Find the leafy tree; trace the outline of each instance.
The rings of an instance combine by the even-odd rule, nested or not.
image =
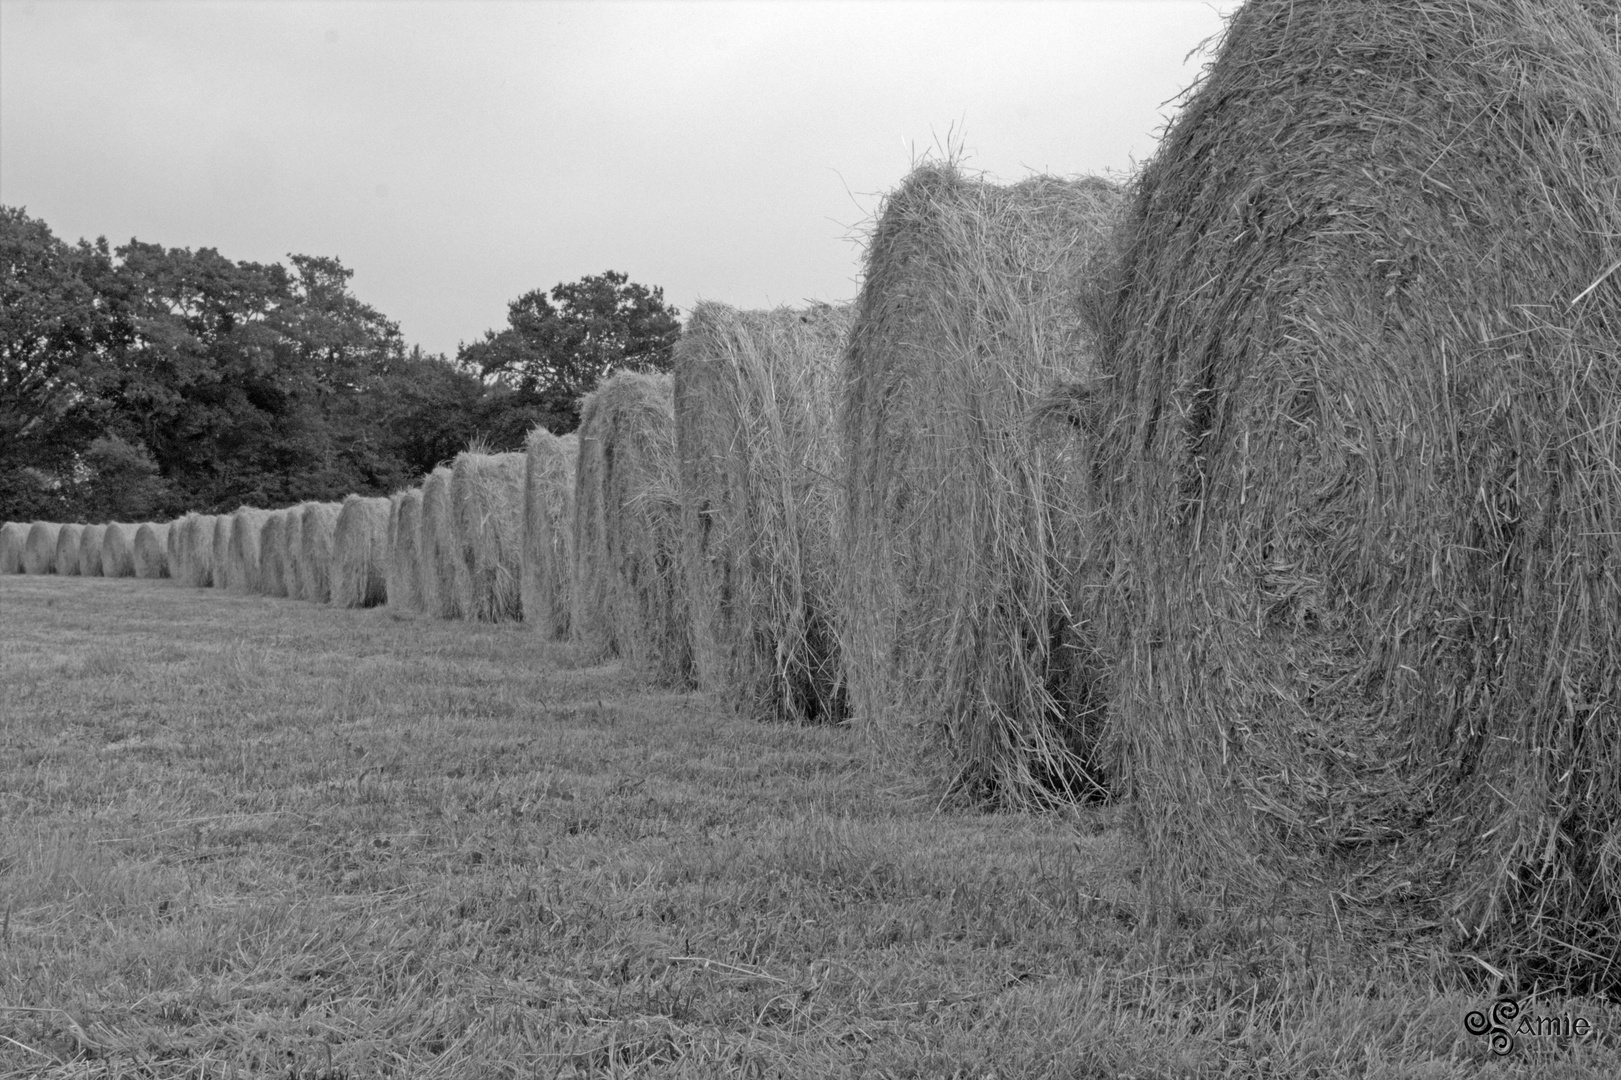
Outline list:
[[[508,327],[486,333],[481,341],[460,348],[457,361],[491,382],[505,383],[513,395],[504,403],[508,412],[520,411],[560,433],[578,426],[580,399],[613,372],[623,369],[655,371],[669,370],[674,343],[679,334],[678,310],[664,303],[662,290],[630,282],[626,274],[610,271],[544,290],[530,291],[508,304]]]

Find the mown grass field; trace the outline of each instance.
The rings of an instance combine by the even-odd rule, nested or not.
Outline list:
[[[954,807],[880,762],[851,731],[770,726],[721,714],[704,695],[649,692],[614,666],[585,667],[520,627],[410,620],[131,579],[0,578],[0,1077],[963,1077],[1614,1077],[1621,1074],[1621,1009],[1590,1000],[1536,1002],[1536,1011],[1586,1016],[1597,1030],[1586,1038],[1529,1037],[1499,1060],[1462,1023],[1482,991],[1458,986],[1419,932],[1378,933],[1338,912],[1243,923],[1212,912],[1169,915],[1141,885],[1115,809],[1032,818]]]

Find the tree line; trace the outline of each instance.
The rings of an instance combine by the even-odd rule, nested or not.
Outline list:
[[[159,520],[192,510],[207,512],[392,492],[476,441],[497,450],[516,449],[537,423],[560,435],[578,426],[580,398],[614,369],[667,370],[680,322],[661,291],[612,271],[525,294],[508,304],[508,324],[446,357],[405,345],[397,323],[355,297],[348,286],[353,273],[336,258],[290,254],[288,264],[233,261],[209,247],[194,251],[135,240],[113,249],[104,238],[68,244],[23,209],[0,206],[0,520]]]

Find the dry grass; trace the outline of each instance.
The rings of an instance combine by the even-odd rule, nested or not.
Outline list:
[[[929,164],[918,169],[885,202],[871,243],[847,355],[843,427],[847,531],[841,622],[853,714],[893,752],[900,768],[940,772],[961,788],[1021,806],[1096,797],[1105,782],[1094,750],[1102,727],[1099,665],[1091,643],[1092,590],[1084,569],[1098,527],[1074,492],[1086,471],[1091,436],[1041,416],[1052,388],[1092,377],[1096,352],[1083,313],[1118,214],[1120,192],[1108,181],[1035,177],[1006,187],[967,177],[948,164]]]
[[[673,385],[670,376],[621,371],[584,399],[581,411],[575,504],[575,608],[571,619],[576,637],[594,655],[609,653],[623,657],[643,675],[662,685],[689,686],[693,679],[689,617],[679,562],[679,470],[675,452]]]
[[[391,499],[388,528],[389,544],[389,559],[386,585],[389,608],[394,612],[416,614],[425,611],[421,578],[422,571],[420,554],[422,493],[420,487],[396,493]]]
[[[428,476],[423,484],[418,549],[423,610],[431,616],[444,619],[461,619],[464,614],[459,598],[470,591],[470,584],[464,581],[467,574],[466,564],[461,560],[454,527],[454,512],[451,493],[452,470],[441,466]]]
[[[134,572],[136,577],[146,579],[170,578],[168,547],[171,525],[164,523],[143,523],[136,528],[133,549]]]
[[[1312,1077],[1316,1080],[1608,1080],[1621,1072],[1621,1008],[1557,994],[1536,1001],[1534,1012],[1588,1018],[1593,1036],[1526,1038],[1502,1061],[1462,1027],[1465,1011],[1487,1004],[1471,989],[1435,983],[1412,927],[1382,941],[1328,918],[1164,917],[1111,810],[1034,815],[967,813],[895,785],[847,727],[760,724],[711,707],[706,694],[653,692],[615,667],[579,668],[571,646],[546,644],[516,625],[448,624],[116,580],[0,578],[0,715],[7,718],[1,758],[0,1076],[7,1080],[374,1077],[925,1078],[1175,1077],[1179,1080]]]
[[[23,572],[32,575],[50,574],[54,572],[56,555],[56,540],[61,527],[59,523],[35,522],[29,526],[24,543],[22,555]]]
[[[360,608],[383,604],[387,601],[388,530],[391,501],[385,497],[364,497],[350,494],[342,503],[333,533],[333,569],[331,579],[331,600],[335,607]]]
[[[300,516],[301,520],[297,540],[299,545],[296,557],[302,589],[302,598],[315,603],[325,604],[331,600],[331,584],[333,569],[333,541],[337,518],[341,510],[341,504],[313,502],[302,505]]]
[[[79,560],[80,576],[91,577],[102,577],[102,549],[106,526],[101,524],[84,525],[80,537]]]
[[[19,574],[24,572],[23,557],[29,527],[19,522],[6,521],[0,527],[0,574]]]
[[[83,525],[64,523],[58,531],[53,572],[61,576],[76,576],[80,574],[80,546],[82,538]]]
[[[101,569],[103,577],[133,577],[135,573],[134,560],[134,536],[137,526],[129,523],[108,523],[102,536],[101,547]]]
[[[1412,5],[1251,0],[1230,22],[1218,56],[1137,183],[1105,365],[1116,389],[1101,478],[1121,538],[1109,603],[1118,669],[1111,724],[1153,865],[1167,891],[1216,892],[1271,913],[1299,904],[1400,911],[1450,931],[1460,964],[1501,969],[1508,985],[1621,988],[1621,580],[1614,572],[1621,504],[1621,57],[1576,2],[1498,0]]]
[[[526,444],[522,562],[520,585],[524,621],[546,640],[565,640],[570,634],[571,582],[573,571],[573,528],[575,479],[578,456],[578,437],[572,434],[558,437],[538,425],[529,435]]]
[[[522,564],[525,455],[521,453],[486,454],[471,450],[458,455],[453,463],[450,496],[457,556],[467,571],[455,579],[464,589],[457,601],[465,617],[486,622],[516,621],[523,617],[520,582]]]

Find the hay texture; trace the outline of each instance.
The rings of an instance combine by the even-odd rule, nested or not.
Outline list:
[[[259,574],[257,592],[268,597],[283,598],[288,596],[287,584],[285,535],[289,510],[271,511],[260,527],[259,544]]]
[[[670,376],[621,371],[585,398],[582,406],[575,497],[575,605],[571,620],[576,637],[592,652],[617,654],[649,679],[671,686],[692,686],[694,678],[688,608],[679,566],[679,470],[675,450],[673,382]]]
[[[0,526],[0,574],[16,574],[23,573],[23,555],[29,527],[21,523],[9,521]]]
[[[419,552],[422,491],[418,488],[397,492],[390,499],[388,527],[388,559],[386,583],[387,603],[392,611],[415,614],[424,611],[422,595],[420,557]]]
[[[543,427],[536,427],[526,439],[523,523],[523,541],[520,586],[523,617],[546,640],[564,640],[569,636],[573,550],[572,541],[575,479],[578,456],[577,435],[555,436]]]
[[[460,598],[470,592],[472,584],[463,580],[469,572],[460,555],[454,525],[454,514],[451,493],[452,469],[441,466],[428,476],[423,485],[418,550],[423,610],[432,617],[458,619],[464,616]]]
[[[135,572],[134,563],[134,536],[137,525],[125,523],[108,523],[105,528],[101,544],[101,568],[103,577],[133,577]]]
[[[224,587],[241,592],[261,592],[262,560],[261,531],[273,512],[244,506],[222,521],[222,528],[226,529],[226,555],[223,567]]]
[[[30,525],[25,539],[22,560],[24,573],[34,575],[54,573],[57,550],[57,539],[61,526],[57,523],[35,522]]]
[[[102,576],[102,549],[106,526],[101,524],[85,525],[80,533],[79,556],[79,571],[81,576]]]
[[[230,545],[234,513],[219,515],[214,518],[212,528],[208,534],[212,572],[212,587],[219,589],[228,589],[232,587],[231,550]]]
[[[1548,975],[1567,987],[1621,988],[1621,480],[1621,58],[1573,0],[1478,0],[1418,5],[1250,0],[1229,23],[1216,58],[1136,184],[1104,363],[1119,390],[1104,477],[1119,531],[1111,640],[1119,655],[1110,720],[1152,865],[1171,887],[1207,885],[1263,905],[1288,885],[1322,883],[1350,902],[1398,901],[1433,912],[1473,953],[1526,979]]]
[[[184,516],[175,527],[180,530],[175,564],[171,566],[171,574],[184,584],[196,587],[210,587],[214,580],[213,541],[215,517],[192,513]]]
[[[850,327],[850,311],[822,305],[803,310],[742,311],[706,301],[695,307],[675,349],[674,401],[681,484],[681,546],[684,580],[690,605],[694,662],[699,686],[718,691],[733,707],[765,718],[798,722],[837,722],[845,719],[845,688],[833,620],[835,577],[834,527],[840,454],[834,420],[841,357]]]
[[[55,558],[54,573],[63,576],[76,576],[80,574],[80,548],[83,526],[76,524],[63,524],[59,530],[57,538],[57,549]]]
[[[303,505],[301,512],[296,559],[303,598],[316,603],[328,603],[331,598],[331,584],[333,568],[333,540],[337,519],[341,510],[341,503],[312,502]]]
[[[523,539],[524,488],[526,459],[523,453],[486,454],[470,451],[459,454],[453,463],[450,496],[459,558],[467,570],[465,575],[458,574],[457,581],[465,590],[458,599],[465,618],[488,622],[516,621],[522,618],[520,579]]]
[[[360,608],[384,604],[387,599],[388,531],[390,498],[350,495],[343,501],[334,527],[333,540],[333,564],[330,589],[332,604],[337,607]]]
[[[285,523],[281,536],[281,554],[280,561],[287,597],[296,600],[306,600],[305,578],[301,561],[303,512],[307,505],[302,503],[282,511]]]
[[[170,576],[168,560],[168,538],[171,526],[163,523],[143,523],[136,527],[133,549],[134,576],[145,579],[166,578]]]
[[[1055,385],[1082,383],[1096,376],[1095,342],[1081,313],[1098,259],[1107,251],[1122,201],[1118,187],[1102,180],[1037,177],[1006,187],[967,177],[947,164],[916,169],[885,202],[870,246],[847,354],[842,408],[846,520],[839,620],[853,715],[897,758],[947,778],[962,790],[1016,806],[1096,797],[1102,784],[1095,752],[1102,722],[1085,589],[1076,584],[1092,525],[1085,500],[1063,498],[1086,468],[1086,445],[1063,423],[1038,423],[1042,405]]]

